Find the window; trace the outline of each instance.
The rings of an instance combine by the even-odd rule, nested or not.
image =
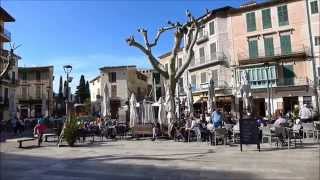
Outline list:
[[[207,72],[202,72],[201,75],[201,83],[206,83],[207,82],[206,73]]]
[[[271,13],[270,9],[265,9],[263,10],[262,11],[262,15],[263,29],[267,29],[272,27],[271,17]]]
[[[179,58],[178,61],[178,67],[181,67],[182,65],[182,58]]]
[[[27,79],[27,74],[28,73],[24,72],[22,74],[22,80],[26,81]]]
[[[255,16],[255,12],[250,12],[252,13],[247,13],[246,16],[247,28],[247,32],[251,32],[256,30],[256,25]]]
[[[191,67],[195,65],[195,60],[194,56],[193,56],[190,62],[190,65]]]
[[[250,59],[257,58],[258,56],[258,43],[256,39],[253,39],[248,41],[249,51],[249,57]]]
[[[116,82],[116,72],[109,72],[109,82],[112,82],[110,83],[115,82]]]
[[[283,68],[283,78],[284,76],[283,83],[281,84],[286,85],[294,85],[294,80],[295,74],[293,69],[293,65],[284,65]]]
[[[211,73],[211,77],[209,78],[211,78],[214,80],[215,86],[218,82],[218,78],[219,80],[218,74],[218,70],[212,70]]]
[[[155,84],[160,84],[160,73],[154,73],[154,78]]]
[[[284,6],[280,6],[276,9],[278,9],[278,18],[279,26],[289,25],[288,15],[287,6],[288,5],[282,5]]]
[[[317,0],[310,2],[311,12],[311,14],[315,14],[319,12],[318,8],[318,4]]]
[[[3,91],[1,85],[0,88],[0,101],[3,101]]]
[[[27,98],[27,87],[22,87],[22,90],[21,95],[23,99]]]
[[[264,40],[265,56],[274,56],[274,50],[273,37],[265,37]]]
[[[280,35],[281,52],[282,55],[287,55],[291,53],[291,40],[290,35]]]
[[[200,64],[206,63],[205,62],[205,52],[204,47],[201,47],[199,50],[200,60]]]
[[[5,100],[9,98],[9,89],[8,88],[4,88],[4,96]]]
[[[215,28],[214,30],[215,25],[214,27],[214,21],[213,21],[209,23],[209,31],[210,35],[216,34],[215,33]]]
[[[16,81],[16,75],[14,71],[13,70],[11,79],[13,83]]]
[[[117,95],[117,85],[111,85],[111,97],[116,97]],[[139,92],[138,90],[138,94],[139,96]],[[137,89],[140,90],[140,88]]]
[[[40,86],[36,86],[36,98],[39,99],[41,98],[41,87]]]
[[[183,82],[183,78],[179,78],[178,84],[179,82],[179,88],[180,92],[183,92],[184,91]]]
[[[168,70],[168,64],[165,64],[165,70]]]
[[[198,87],[195,85],[197,84],[196,81],[196,75],[191,75],[191,86],[194,88]]]
[[[202,38],[204,35],[204,28],[200,28],[198,34],[198,38]]]
[[[310,96],[303,96],[303,104],[305,104],[310,107],[311,105],[312,107],[312,97]]]
[[[36,72],[36,80],[39,81],[41,80],[41,72]]]
[[[217,55],[216,52],[216,43],[212,43],[211,45],[210,43],[210,50],[211,60],[215,60]]]
[[[314,40],[315,42],[315,46],[319,46],[320,44],[320,36],[315,36]]]

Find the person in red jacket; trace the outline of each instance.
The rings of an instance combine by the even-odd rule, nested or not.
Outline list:
[[[39,118],[38,121],[37,125],[34,128],[34,135],[37,136],[38,140],[38,146],[40,146],[43,140],[42,137],[43,139],[43,134],[44,134],[47,128],[48,127],[44,124],[44,120],[41,118]]]

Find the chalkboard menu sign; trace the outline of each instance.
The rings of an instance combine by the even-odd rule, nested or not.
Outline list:
[[[257,146],[260,152],[260,146],[259,133],[259,129],[256,122],[254,118],[250,118],[250,117],[248,118],[244,118],[240,119],[239,124],[240,122],[240,147],[242,152],[242,144],[257,144]]]

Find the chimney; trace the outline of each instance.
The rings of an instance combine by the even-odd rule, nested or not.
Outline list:
[[[256,1],[257,0],[249,0],[244,3],[245,4],[240,5],[240,8],[252,6],[257,4]]]

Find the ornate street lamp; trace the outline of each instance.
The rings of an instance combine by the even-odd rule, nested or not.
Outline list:
[[[72,80],[71,76],[70,78],[69,75],[70,74],[72,70],[72,66],[70,65],[66,65],[64,66],[63,67],[65,74],[66,72],[67,78],[67,82],[66,93],[65,97],[66,107],[66,115],[68,119],[69,115],[68,110],[69,98],[70,94],[69,89],[69,84]]]

